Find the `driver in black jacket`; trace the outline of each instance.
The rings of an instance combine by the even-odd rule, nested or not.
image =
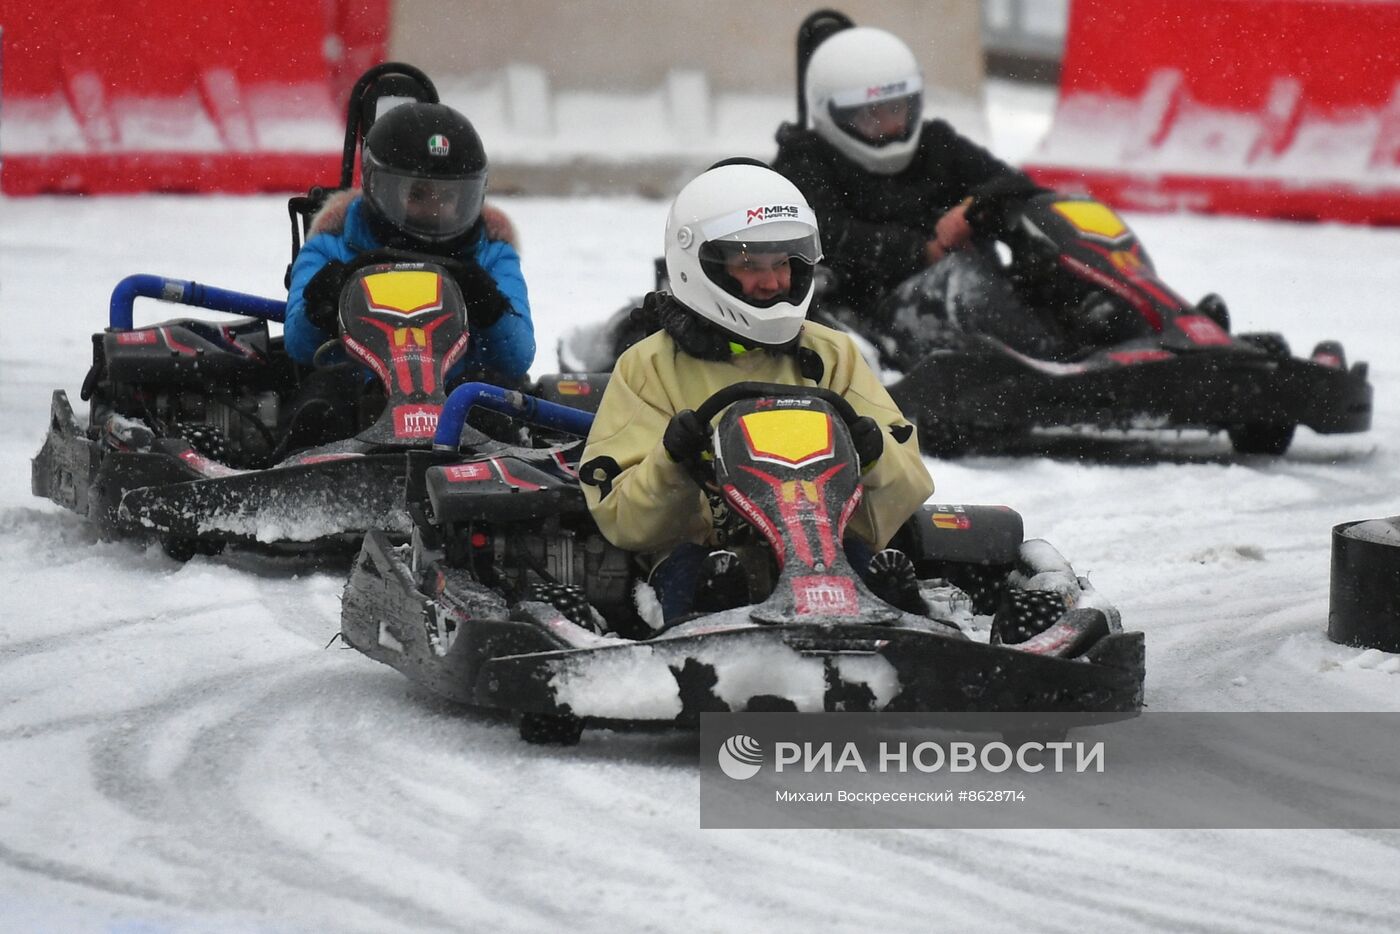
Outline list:
[[[811,203],[823,231],[827,264],[837,280],[821,304],[850,307],[896,367],[906,368],[939,342],[954,341],[956,332],[988,333],[1020,351],[1041,357],[1062,355],[1066,347],[1057,329],[1022,302],[996,258],[991,243],[1002,234],[1007,198],[1022,198],[1039,190],[1030,179],[961,135],[943,120],[921,121],[922,74],[909,46],[887,31],[852,26],[834,33],[816,48],[806,68],[807,127],[787,123],[779,129],[775,168],[794,182]]]

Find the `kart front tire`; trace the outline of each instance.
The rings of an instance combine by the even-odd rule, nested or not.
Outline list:
[[[1309,359],[1314,363],[1336,369],[1345,372],[1347,368],[1347,357],[1343,346],[1338,340],[1323,340],[1316,344]]]
[[[173,560],[182,563],[187,562],[197,555],[210,556],[216,556],[224,550],[224,542],[203,540],[176,536],[163,536],[160,540],[161,547],[165,554]]]
[[[519,724],[519,732],[521,739],[530,744],[543,745],[573,746],[579,743],[584,727],[583,720],[570,714],[557,715],[526,712],[522,713]]]
[[[1286,338],[1280,332],[1252,332],[1237,335],[1235,339],[1263,350],[1271,358],[1277,360],[1286,360],[1291,359],[1291,348]]]
[[[1287,451],[1294,437],[1296,425],[1264,424],[1250,424],[1230,428],[1227,432],[1233,448],[1238,454],[1280,456]]]

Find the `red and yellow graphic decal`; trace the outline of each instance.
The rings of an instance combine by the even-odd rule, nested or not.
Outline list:
[[[790,480],[782,482],[781,493],[781,501],[786,504],[797,504],[800,495],[802,500],[808,503],[816,504],[821,501],[815,482],[808,480]]]
[[[582,396],[591,394],[592,390],[591,383],[586,380],[560,380],[556,385],[557,390],[561,395],[574,396]]]
[[[1115,268],[1130,276],[1139,274],[1145,265],[1139,255],[1134,251],[1115,250],[1109,253],[1108,258]]]
[[[774,493],[781,523],[786,532],[786,537],[764,516],[759,508],[730,485],[725,486],[726,497],[757,525],[773,545],[781,567],[785,562],[783,542],[791,547],[793,555],[804,566],[813,567],[819,560],[829,567],[836,558],[838,534],[825,507],[828,501],[826,490],[828,483],[849,465],[838,463],[810,481],[785,481],[748,465],[741,465],[740,469],[767,484]],[[814,552],[814,544],[820,551],[819,555]]]
[[[939,511],[932,514],[932,523],[936,528],[950,530],[965,530],[970,529],[971,525],[968,515],[960,511],[950,512]]]
[[[756,460],[782,464],[793,467],[799,467],[833,455],[833,436],[830,416],[823,412],[810,410],[782,409],[750,413],[740,417],[740,421],[750,454]]]
[[[437,310],[442,307],[442,282],[438,273],[425,270],[395,270],[366,276],[362,281],[369,308],[375,311],[405,315],[413,315],[421,312]]]
[[[439,373],[431,347],[434,331],[450,320],[450,315],[445,314],[418,327],[397,328],[387,323],[371,318],[363,319],[365,323],[379,330],[388,337],[390,345],[390,359],[401,390],[406,394],[417,388],[429,393],[435,392]],[[412,365],[415,361],[419,367],[419,384],[415,387],[412,375]],[[347,347],[352,353],[358,355],[351,338],[346,337]],[[388,386],[388,371],[386,366],[380,376]],[[444,374],[451,360],[440,369]]]
[[[1062,201],[1054,204],[1053,209],[1067,220],[1079,232],[1086,235],[1112,241],[1120,238],[1128,233],[1128,229],[1122,220],[1110,209],[1104,205],[1093,201]]]

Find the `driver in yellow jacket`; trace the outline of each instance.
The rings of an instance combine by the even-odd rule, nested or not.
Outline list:
[[[696,585],[708,576],[742,573],[731,552],[719,550],[709,502],[684,465],[707,447],[710,431],[692,411],[718,389],[744,380],[823,387],[842,395],[861,417],[850,431],[862,464],[865,496],[848,527],[847,553],[861,570],[934,490],[919,451],[916,434],[847,335],[804,319],[813,294],[813,267],[822,255],[815,217],[797,187],[759,162],[735,159],[713,167],[687,184],[674,200],[666,225],[665,261],[672,292],[651,293],[645,300],[661,328],[626,351],[618,360],[587,441],[579,469],[586,501],[602,533],[617,546],[649,556],[654,565],[651,579],[667,622],[693,609]],[[906,555],[886,551],[879,556],[906,588],[913,583],[913,569]]]

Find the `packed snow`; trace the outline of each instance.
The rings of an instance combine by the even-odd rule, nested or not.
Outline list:
[[[289,248],[283,199],[150,197],[0,200],[0,477],[0,782],[0,930],[50,931],[849,930],[1391,931],[1396,927],[1400,832],[700,831],[694,737],[591,733],[573,750],[524,746],[509,720],[440,703],[393,670],[331,643],[348,564],[233,554],[176,564],[155,548],[99,540],[80,518],[29,494],[29,460],[41,445],[53,388],[78,393],[114,282],[132,272],[154,272],[277,297]],[[1124,627],[1147,633],[1147,702],[1152,710],[1400,710],[1400,657],[1326,641],[1330,531],[1335,523],[1400,514],[1400,352],[1393,315],[1400,288],[1400,231],[1168,215],[1130,215],[1165,279],[1188,297],[1218,290],[1229,300],[1236,330],[1281,330],[1299,353],[1326,337],[1342,339],[1352,360],[1370,360],[1376,424],[1369,434],[1321,437],[1303,429],[1285,458],[1233,457],[1225,439],[1202,434],[1057,435],[1045,456],[929,461],[941,502],[1008,503],[1121,610]],[[536,375],[552,369],[556,339],[577,322],[602,317],[647,288],[667,206],[658,200],[503,199],[520,232],[539,339]],[[991,112],[998,150],[1011,157],[1029,152],[1044,115],[1004,101]],[[183,311],[140,304],[138,322]]]

